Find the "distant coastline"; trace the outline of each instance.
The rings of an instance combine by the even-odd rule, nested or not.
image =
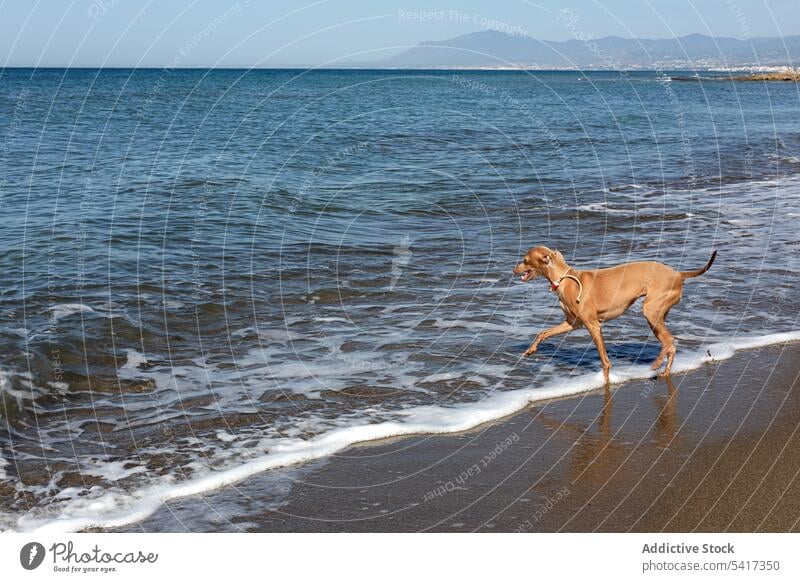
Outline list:
[[[745,75],[729,76],[704,77],[696,76],[681,76],[671,77],[671,80],[676,81],[733,81],[752,82],[756,81],[787,82],[800,82],[800,71],[788,68],[784,68],[780,70],[768,72],[758,72]]]
[[[475,68],[481,67],[498,68],[609,70],[666,70],[761,69],[791,65],[800,61],[800,34],[777,37],[757,37],[742,39],[694,34],[678,37],[655,39],[610,36],[595,38],[587,36],[570,21],[563,21],[564,28],[573,38],[561,41],[551,41],[524,36],[515,36],[492,30],[473,33],[439,41],[428,41],[377,62],[351,64],[363,66],[382,66],[396,68],[438,68],[442,67]]]
[[[731,77],[731,80],[738,81],[792,81],[796,82],[800,81],[800,71],[786,71],[782,72],[765,73],[743,76]]]

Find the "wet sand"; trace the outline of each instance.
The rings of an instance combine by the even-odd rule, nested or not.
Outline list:
[[[326,461],[261,475],[210,495],[172,501],[144,522],[127,527],[124,531],[257,531],[280,532],[480,531],[581,532],[604,531],[800,531],[800,343],[736,353],[735,357],[665,381],[634,381],[616,387],[606,396],[602,391],[537,405],[508,418],[460,435],[417,436],[353,447]]]

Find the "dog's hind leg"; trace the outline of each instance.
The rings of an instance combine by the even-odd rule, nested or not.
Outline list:
[[[665,319],[670,309],[679,302],[681,296],[680,292],[671,291],[655,296],[648,295],[643,304],[643,313],[652,331],[663,347],[652,366],[653,371],[659,369],[666,357],[667,364],[664,372],[659,376],[666,376],[670,374],[673,361],[676,352],[674,338],[665,325]]]

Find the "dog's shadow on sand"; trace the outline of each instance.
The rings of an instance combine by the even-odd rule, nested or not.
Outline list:
[[[600,360],[595,346],[591,344],[584,347],[549,343],[542,343],[536,353],[522,360],[533,364],[538,359],[546,358],[549,363],[571,367],[592,370],[600,369]],[[661,347],[657,342],[627,342],[616,344],[606,343],[606,349],[611,362],[624,362],[636,365],[649,365],[653,363],[659,354]],[[528,344],[520,344],[518,347],[521,354],[527,348]]]

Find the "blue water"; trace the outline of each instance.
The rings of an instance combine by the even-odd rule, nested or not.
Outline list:
[[[475,405],[500,392],[545,386],[555,378],[581,378],[600,369],[593,345],[582,331],[551,340],[534,359],[518,359],[536,331],[559,322],[560,309],[543,283],[521,284],[510,272],[525,249],[539,243],[560,249],[574,267],[586,269],[633,260],[658,260],[680,269],[700,268],[715,248],[720,256],[710,273],[691,283],[668,321],[683,353],[701,353],[709,342],[797,329],[800,258],[796,228],[800,214],[800,93],[792,83],[677,82],[657,72],[277,71],[0,69],[0,258],[4,280],[0,296],[0,528],[16,529],[78,514],[103,525],[108,515],[123,516],[149,490],[164,491],[293,448],[334,430],[390,421],[427,405]],[[660,348],[634,306],[631,313],[604,328],[610,354],[617,367],[650,363]]]

